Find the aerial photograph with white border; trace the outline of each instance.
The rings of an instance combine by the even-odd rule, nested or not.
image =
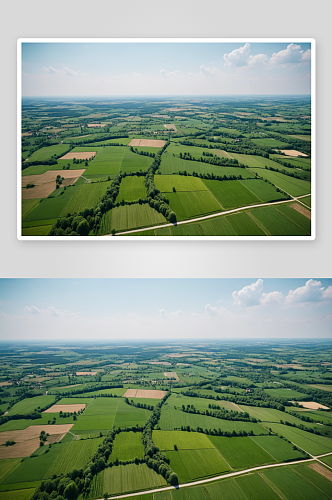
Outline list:
[[[22,240],[117,240],[120,235],[130,240],[314,240],[316,236],[315,185],[315,39],[256,38],[182,38],[80,39],[22,38],[17,41],[17,239]]]

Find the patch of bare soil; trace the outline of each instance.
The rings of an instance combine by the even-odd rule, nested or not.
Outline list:
[[[56,188],[56,184],[55,182],[57,175],[64,177],[63,186],[68,186],[66,185],[72,184],[84,173],[85,169],[79,169],[75,170],[51,170],[46,172],[42,174],[30,175],[22,177],[22,200],[28,199],[45,198],[51,194]],[[36,185],[32,188],[28,188],[24,187],[28,184],[32,184]]]
[[[300,156],[305,157],[309,156],[296,150],[281,150],[279,149],[275,151],[280,151],[286,155],[293,157],[294,157]]]
[[[64,160],[77,159],[88,159],[94,157],[96,154],[96,152],[92,151],[88,151],[86,152],[72,152],[66,153],[62,158],[61,156],[60,160]]]
[[[36,439],[31,439],[27,441],[17,443],[11,446],[0,446],[0,459],[17,458],[30,456],[39,446],[39,438],[34,438]]]
[[[330,481],[332,482],[332,471],[329,470],[323,466],[317,463],[313,463],[307,466],[312,469],[318,473],[322,475]]]
[[[132,139],[132,140],[129,145],[130,146],[136,147],[140,146],[149,147],[163,147],[166,143],[167,142],[162,140],[138,139]]]
[[[329,410],[330,408],[321,404],[314,402],[307,402],[293,401],[289,401],[293,403],[297,403],[305,408],[313,410],[323,409],[325,410]]]
[[[123,397],[132,398],[141,398],[158,399],[162,399],[167,393],[166,391],[156,390],[150,390],[132,389],[128,389],[124,395]]]
[[[305,207],[301,204],[297,203],[293,204],[291,204],[291,207],[298,212],[302,214],[306,217],[311,220],[311,211]]]
[[[90,128],[99,127],[105,127],[106,125],[106,123],[97,124],[95,123],[91,123],[93,124],[88,124],[89,129]]]
[[[97,371],[90,371],[92,372],[84,371],[79,371],[81,372],[76,372],[76,375],[79,376],[95,376],[97,373]]]
[[[60,411],[65,412],[77,412],[86,407],[86,404],[81,404],[61,405],[54,405],[49,408],[42,413],[59,413]]]

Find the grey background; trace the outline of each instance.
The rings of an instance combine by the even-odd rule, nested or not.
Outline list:
[[[332,273],[331,189],[332,181],[331,149],[332,145],[331,126],[331,2],[327,0],[306,1],[302,0],[257,1],[173,0],[162,1],[156,0],[127,1],[81,0],[8,0],[2,2],[3,16],[1,35],[1,174],[0,191],[1,238],[0,277],[255,277],[330,277]],[[262,37],[316,38],[317,48],[317,236],[315,241],[160,241],[129,241],[118,239],[111,241],[18,241],[16,237],[16,54],[16,40],[25,37],[95,37],[100,38],[123,37]]]

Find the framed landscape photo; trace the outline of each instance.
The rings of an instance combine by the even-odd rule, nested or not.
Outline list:
[[[72,239],[136,239],[208,240],[314,240],[316,235],[315,187],[315,40],[311,38],[299,39],[205,39],[19,39],[17,45],[18,80],[17,85],[17,236],[19,240]]]

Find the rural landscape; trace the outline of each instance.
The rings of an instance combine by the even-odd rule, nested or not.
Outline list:
[[[53,78],[69,92],[66,78],[81,85],[91,73],[43,66],[41,75],[23,75],[23,92],[21,100],[21,126],[19,132],[20,152],[19,170],[21,198],[21,219],[19,223],[19,237],[104,237],[108,236],[145,237],[309,237],[313,234],[311,218],[311,133],[312,97],[299,86],[289,94],[274,91],[265,96],[262,92],[248,94],[243,65],[247,64],[250,71],[264,71],[280,76],[307,71],[302,78],[306,85],[310,76],[310,49],[304,51],[300,45],[276,44],[287,48],[273,54],[268,62],[265,54],[249,55],[255,44],[247,44],[223,56],[223,66],[239,74],[235,77],[242,83],[241,92],[217,93],[212,86],[223,72],[200,65],[200,74],[192,76],[191,89],[195,89],[193,82],[203,82],[206,94],[181,95],[181,72],[158,71],[160,83],[154,83],[150,95],[115,95],[116,80],[108,87],[110,96],[93,95],[89,97],[77,95],[49,97]],[[36,64],[38,48],[23,43],[23,68]],[[39,81],[44,82],[40,88],[46,95],[31,95]],[[135,89],[143,77],[135,73],[131,83]],[[152,95],[165,89],[172,90],[173,94]],[[238,60],[244,53],[247,58],[240,69]],[[119,64],[119,57],[112,52],[115,64]],[[196,52],[188,45],[179,49]],[[264,80],[260,72],[255,77]]]
[[[235,498],[243,500],[323,500],[332,498],[332,394],[331,389],[332,367],[331,341],[327,340],[243,341],[128,342],[63,344],[39,342],[1,343],[0,412],[0,498],[6,500],[89,500],[124,497],[136,492],[144,493],[130,497],[145,500],[230,500]]]

